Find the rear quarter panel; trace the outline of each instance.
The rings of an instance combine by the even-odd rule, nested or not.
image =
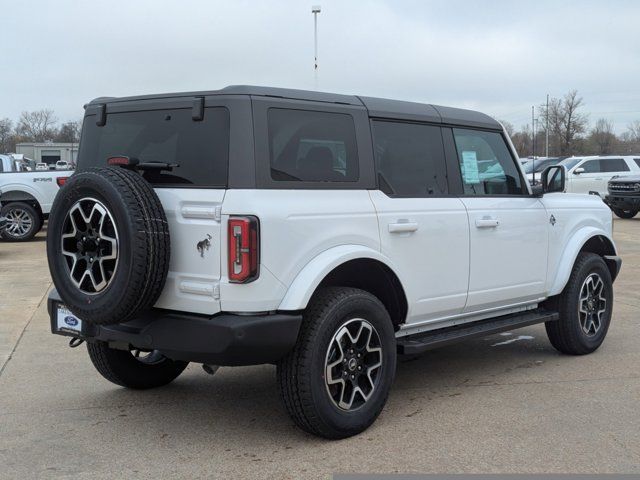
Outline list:
[[[250,284],[233,284],[228,282],[227,271],[227,249],[223,248],[221,254],[222,274],[220,292],[222,311],[265,311],[277,309],[295,278],[308,263],[323,252],[340,245],[360,245],[379,252],[380,246],[377,217],[367,190],[293,190],[258,189],[254,190],[228,190],[224,201],[222,215],[222,224],[226,225],[229,215],[256,215],[260,221],[260,277]],[[227,232],[223,228],[221,241],[224,246],[227,241]]]

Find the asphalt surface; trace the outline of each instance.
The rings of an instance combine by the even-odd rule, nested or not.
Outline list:
[[[275,383],[275,366],[223,368],[213,377],[207,375],[194,363],[172,385],[152,391],[129,391],[104,381],[91,366],[84,346],[71,350],[65,338],[50,334],[45,299],[51,284],[46,263],[44,233],[25,244],[0,243],[0,478],[292,478],[330,478],[332,473],[358,473],[625,472],[640,473],[640,361],[638,313],[640,306],[640,218],[615,222],[615,237],[624,265],[615,287],[614,319],[606,341],[596,353],[582,357],[561,356],[549,345],[542,325],[451,346],[399,363],[396,381],[387,405],[374,427],[354,438],[331,442],[318,439],[297,430],[281,406]]]

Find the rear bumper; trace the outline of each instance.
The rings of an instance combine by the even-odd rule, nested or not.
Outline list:
[[[55,334],[78,337],[88,341],[106,341],[114,348],[128,349],[132,347],[150,350],[158,350],[168,358],[217,365],[251,365],[276,362],[290,351],[295,344],[302,319],[301,314],[271,314],[247,316],[243,315],[223,314],[208,316],[182,313],[158,309],[153,309],[136,319],[125,324],[103,325],[93,325],[83,321],[80,334],[57,330],[56,320],[57,306],[62,303],[55,288],[48,296],[48,308],[51,324],[51,331]]]
[[[625,210],[640,210],[640,196],[633,196],[611,195],[612,194],[605,196],[604,201],[609,207],[613,208],[617,208]]]

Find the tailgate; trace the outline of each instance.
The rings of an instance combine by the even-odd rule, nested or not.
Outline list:
[[[224,189],[157,188],[156,191],[165,210],[169,226],[171,241],[171,256],[168,277],[163,291],[155,306],[161,308],[205,314],[213,314],[220,311],[219,286],[221,271],[221,229],[220,218],[221,208],[225,193]]]

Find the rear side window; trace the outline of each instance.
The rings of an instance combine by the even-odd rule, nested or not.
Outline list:
[[[420,197],[447,193],[446,163],[440,127],[425,125],[383,121],[373,121],[373,130],[376,164],[380,187],[386,194],[408,197]]]
[[[358,162],[354,121],[351,115],[338,113],[273,108],[268,111],[268,130],[271,176],[274,181],[340,182],[357,182],[359,177]]]
[[[617,159],[605,159],[601,160],[601,167],[603,172],[621,172],[630,170],[624,159],[621,158]]]
[[[629,171],[630,170],[624,159],[620,158],[618,159],[599,159],[589,160],[583,163],[580,167],[584,169],[585,173],[615,172]]]
[[[464,194],[469,195],[511,195],[527,193],[523,190],[522,180],[515,162],[507,147],[503,138],[499,133],[465,129],[453,129],[456,147],[463,180]]]
[[[93,117],[88,117],[84,124],[78,159],[78,169],[106,166],[108,158],[114,156],[126,156],[137,159],[141,162],[158,162],[176,165],[169,171],[148,170],[143,172],[143,177],[156,186],[226,187],[227,181],[229,138],[229,111],[222,107],[205,108],[204,120],[193,122],[191,109],[180,109],[145,111],[108,114],[106,125],[101,127],[97,126]]]
[[[640,158],[634,158],[634,161],[639,168],[640,166]]]

